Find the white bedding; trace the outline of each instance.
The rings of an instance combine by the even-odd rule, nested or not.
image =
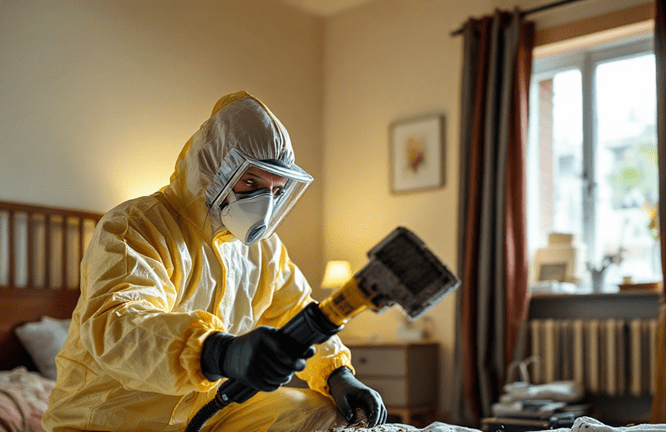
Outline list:
[[[551,430],[553,432],[666,432],[666,424],[645,424],[622,427],[611,427],[591,417],[580,417],[575,422],[572,428],[563,428]],[[424,428],[418,428],[411,426],[399,424],[390,424],[379,426],[373,428],[355,427],[344,427],[332,429],[325,432],[413,432],[417,431],[426,432],[480,432],[479,430],[437,422],[435,422]]]
[[[561,432],[666,432],[666,424],[645,424],[620,427],[611,427],[591,417],[580,417],[575,422],[571,429],[565,428],[555,429],[552,431]]]

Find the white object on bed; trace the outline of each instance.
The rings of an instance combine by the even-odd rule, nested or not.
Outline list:
[[[620,427],[611,427],[593,418],[584,416],[576,419],[572,428],[553,429],[552,432],[666,432],[666,424],[644,424]]]
[[[67,319],[55,319],[44,315],[41,320],[37,322],[30,322],[16,328],[14,332],[21,343],[30,356],[40,373],[47,378],[54,380],[56,379],[56,371],[55,358],[61,349],[66,339],[71,320]]]

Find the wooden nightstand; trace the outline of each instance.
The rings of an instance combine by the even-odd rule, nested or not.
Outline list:
[[[439,366],[439,345],[435,343],[396,343],[394,344],[361,344],[347,345],[352,353],[352,363],[356,370],[356,377],[362,382],[380,393],[390,415],[396,415],[400,417],[402,423],[411,424],[415,415],[423,415],[427,425],[435,421],[438,404]]]

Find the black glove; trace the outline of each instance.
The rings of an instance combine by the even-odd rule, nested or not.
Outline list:
[[[328,379],[328,384],[332,395],[339,409],[349,423],[352,420],[358,407],[364,410],[368,419],[368,427],[372,427],[378,424],[384,424],[387,419],[387,411],[384,405],[380,394],[362,383],[354,377],[350,369],[346,367],[340,367],[331,373]]]
[[[303,353],[297,353],[287,348],[291,346],[288,340],[275,328],[261,326],[244,335],[238,337],[219,332],[211,334],[203,344],[201,363],[203,373],[209,380],[214,381],[224,376],[240,382],[251,388],[259,391],[270,392],[289,382],[294,372],[303,370],[306,365],[306,359],[312,357],[315,353],[315,349],[312,345]]]

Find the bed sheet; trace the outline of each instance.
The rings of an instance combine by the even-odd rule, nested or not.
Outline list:
[[[325,431],[316,431],[319,432],[413,432],[417,431],[424,432],[482,432],[476,429],[452,425],[439,422],[435,422],[424,428],[419,428],[403,424],[395,423],[379,425],[369,428],[358,426],[351,426],[332,428]]]
[[[577,419],[571,428],[552,429],[548,432],[666,432],[666,424],[648,424],[634,425],[622,427],[611,427],[593,418],[584,416]],[[411,426],[400,424],[389,424],[378,426],[372,428],[358,427],[341,427],[318,432],[481,432],[480,430],[443,423],[435,422],[424,428],[418,428]]]
[[[0,432],[43,432],[44,430],[41,425],[41,418],[48,406],[49,396],[55,385],[55,381],[46,378],[36,372],[28,371],[26,367],[21,366],[9,371],[0,371]]]

